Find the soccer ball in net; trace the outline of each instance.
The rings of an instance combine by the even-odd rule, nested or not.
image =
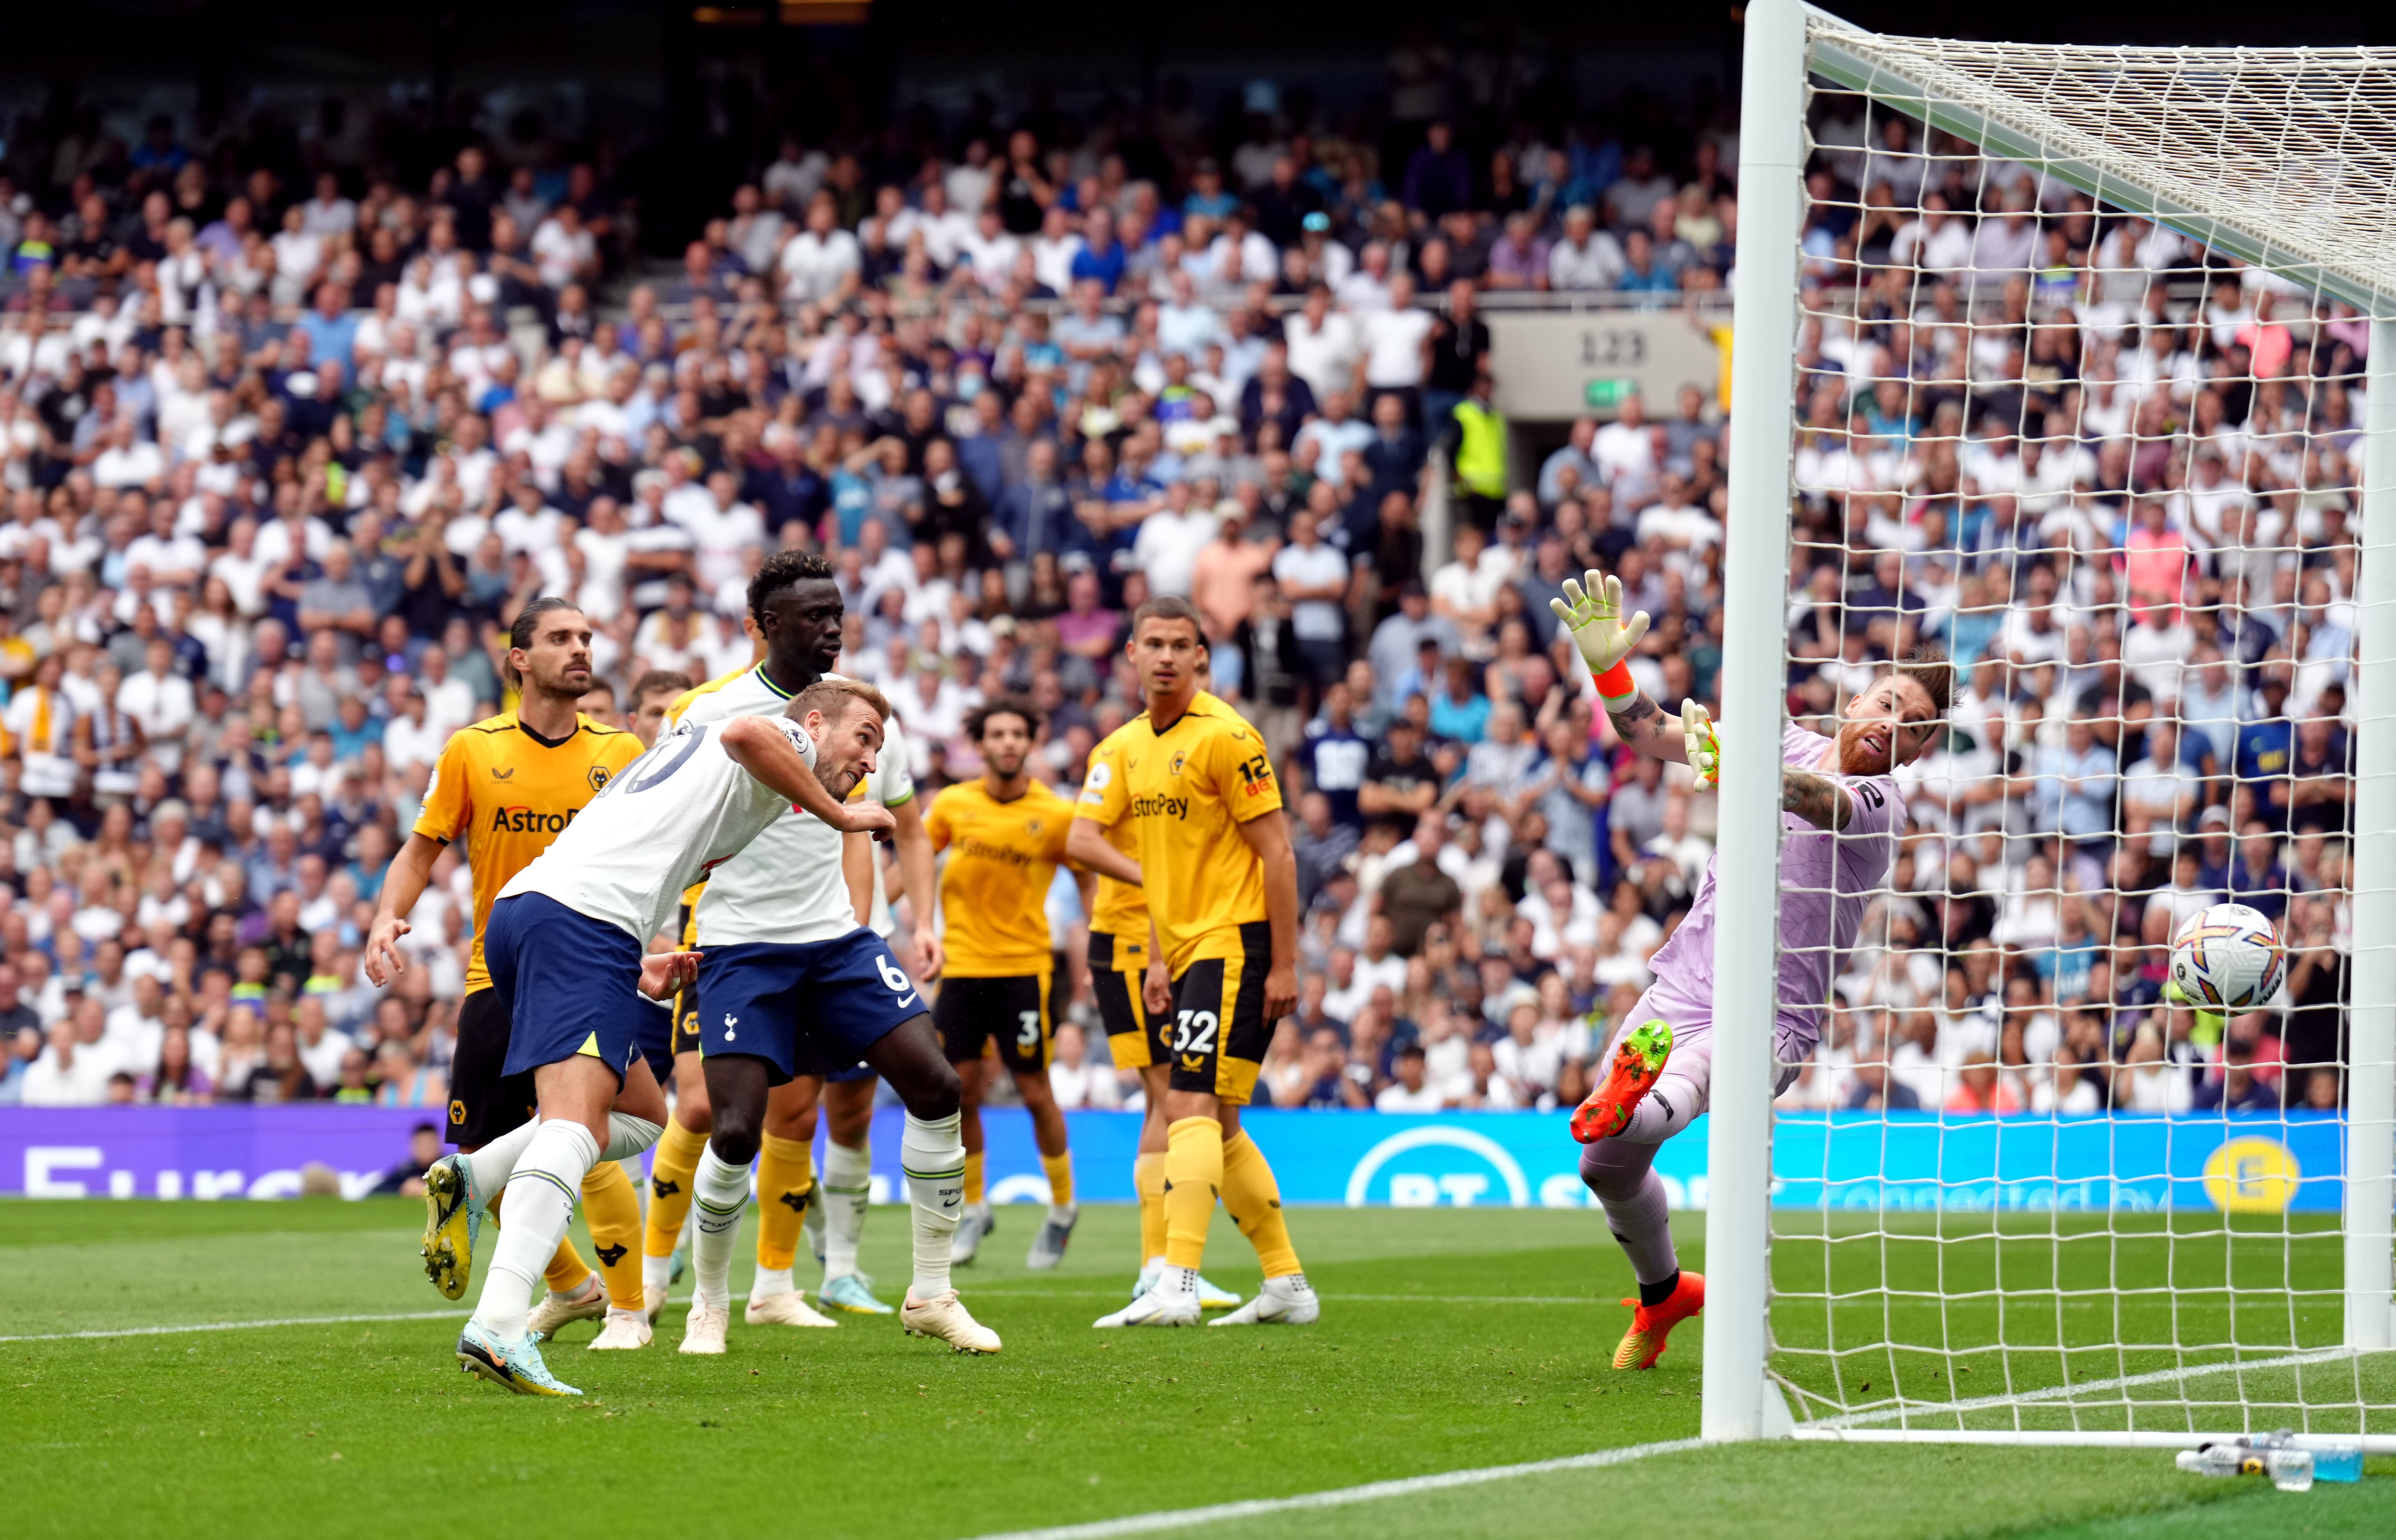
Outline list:
[[[2229,903],[2211,906],[2183,922],[2174,937],[2169,976],[2193,1002],[2225,1010],[2243,1010],[2263,1004],[2279,990],[2285,958],[2275,928],[2268,917],[2249,906]]]

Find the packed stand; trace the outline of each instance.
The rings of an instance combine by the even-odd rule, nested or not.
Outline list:
[[[313,1097],[440,1106],[470,896],[454,854],[413,918],[417,966],[387,996],[362,982],[355,949],[446,733],[501,706],[504,621],[539,593],[573,597],[594,620],[606,713],[651,669],[705,678],[747,665],[746,578],[769,548],[819,547],[833,557],[851,614],[841,670],[885,688],[931,788],[978,772],[965,713],[995,695],[1029,696],[1048,720],[1041,773],[1071,790],[1094,743],[1139,707],[1121,655],[1125,616],[1149,594],[1188,595],[1206,618],[1216,688],[1259,723],[1285,769],[1305,908],[1300,1010],[1279,1028],[1257,1098],[1280,1106],[1418,1110],[1572,1107],[1710,855],[1712,808],[1682,770],[1621,750],[1546,602],[1587,566],[1616,573],[1656,622],[1632,670],[1663,709],[1715,698],[1723,634],[1724,415],[1702,389],[1579,424],[1541,464],[1508,466],[1479,298],[1495,289],[1614,290],[1653,303],[1730,281],[1735,135],[1678,136],[1683,152],[1529,133],[1470,154],[1436,122],[1400,162],[1358,140],[1264,128],[1225,158],[1177,153],[1169,176],[1135,177],[1099,136],[992,134],[901,157],[787,144],[662,280],[596,303],[613,206],[587,169],[555,188],[469,148],[419,192],[329,176],[304,199],[260,178],[213,179],[165,141],[122,180],[7,193],[0,635],[16,899],[0,923],[14,1055],[0,1095],[49,1103]],[[2198,318],[2170,311],[2178,247],[2084,209],[2014,210],[2012,168],[1941,147],[1949,201],[1930,229],[1924,178],[1892,202],[1827,122],[1812,206],[1790,708],[1827,719],[1881,660],[1934,639],[1965,667],[1953,738],[1912,775],[1908,860],[1840,974],[1833,1026],[1789,1106],[2000,1109],[2276,1105],[2320,1095],[2278,1068],[2331,1059],[2344,986],[2343,844],[2353,562],[2347,507],[2357,327],[2223,281]],[[2155,996],[2171,917],[2225,892],[2289,917],[2292,1007],[2209,1029]],[[1104,1066],[1081,988],[1052,1074],[1066,1105],[1134,1105],[1138,1088]],[[1980,236],[2029,223],[2064,272],[2024,282]],[[1425,504],[1444,499],[1455,528],[1446,560],[1426,560]],[[1051,920],[1078,976],[1079,913],[1061,882]]]

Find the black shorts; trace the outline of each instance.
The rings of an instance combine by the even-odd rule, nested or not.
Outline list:
[[[458,1012],[456,1046],[448,1081],[452,1094],[448,1108],[447,1142],[464,1148],[478,1148],[528,1122],[536,1113],[537,1096],[532,1070],[510,1076],[503,1071],[512,1038],[512,1020],[506,997],[497,988],[488,988],[467,993]]]
[[[1037,975],[1000,977],[944,978],[931,1014],[946,1057],[952,1065],[981,1058],[986,1042],[996,1040],[999,1056],[1012,1071],[1028,1072],[1045,1069],[1048,1062],[1052,1027],[1049,1007],[1052,974],[1045,971]]]
[[[695,986],[686,986],[676,993],[673,1002],[669,1042],[670,1056],[678,1057],[683,1054],[699,1052],[701,1046],[699,1027],[697,989]],[[680,908],[677,934],[684,949],[695,949],[696,933],[694,905],[685,904]]]
[[[1138,1069],[1163,1062],[1163,1051],[1151,1032],[1142,993],[1147,963],[1147,948],[1104,932],[1092,932],[1089,938],[1088,958],[1093,990],[1113,1065],[1120,1069]]]
[[[1170,1055],[1169,1089],[1211,1095],[1236,1106],[1249,1101],[1276,1024],[1264,1019],[1264,989],[1271,951],[1269,922],[1255,922],[1240,925],[1231,945],[1218,944],[1210,936],[1208,949],[1225,954],[1199,957],[1174,982],[1174,1019],[1156,1024],[1159,1046]]]

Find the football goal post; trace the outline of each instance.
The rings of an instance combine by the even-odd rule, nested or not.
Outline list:
[[[2396,1198],[2396,49],[2037,46],[1878,35],[1792,0],[1750,0],[1746,11],[1725,552],[1715,1053],[1708,1134],[1703,1436],[2174,1446],[2277,1427],[2396,1454],[2390,1220]],[[1778,746],[1792,725],[1833,733],[1887,662],[1926,641],[1955,657],[1948,726],[1894,777],[1907,812],[1868,894],[1852,947],[1781,933]],[[2262,1010],[2205,1016],[2160,992],[2176,923],[2225,900],[2262,909],[2285,943],[2288,979]],[[1809,1045],[1790,1031],[1777,975],[1820,979]],[[1812,966],[1755,967],[1812,948]]]

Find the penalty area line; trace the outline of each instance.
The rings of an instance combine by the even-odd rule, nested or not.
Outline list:
[[[1703,1440],[1693,1438],[1615,1448],[1579,1455],[1505,1466],[1469,1468],[1270,1499],[1258,1499],[1191,1508],[1160,1511],[1073,1524],[984,1534],[973,1540],[1098,1540],[1260,1517],[1284,1512],[1334,1507],[1544,1474],[1606,1467],[1700,1448]]]

